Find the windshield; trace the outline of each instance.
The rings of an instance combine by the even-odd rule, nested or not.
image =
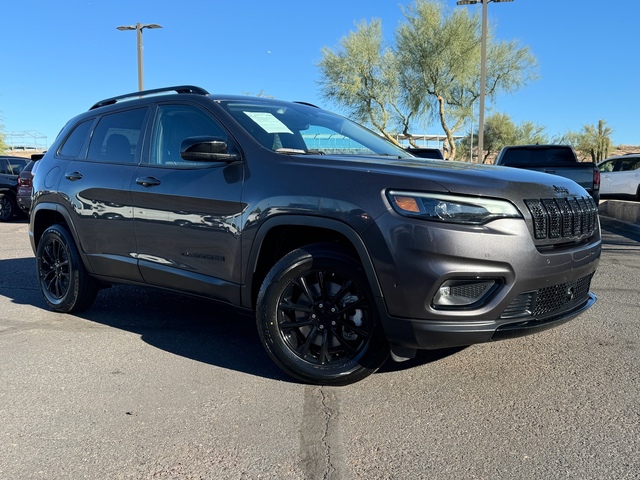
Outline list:
[[[400,157],[412,157],[406,151],[371,131],[343,117],[315,107],[301,104],[259,99],[248,100],[220,102],[221,104],[249,134],[265,147],[279,153],[290,154],[376,155]]]

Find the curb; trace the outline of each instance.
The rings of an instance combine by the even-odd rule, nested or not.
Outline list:
[[[599,215],[601,224],[606,227],[629,232],[640,235],[640,202],[636,202],[619,200],[602,200],[599,205]]]

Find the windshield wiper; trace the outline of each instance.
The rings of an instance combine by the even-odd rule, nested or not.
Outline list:
[[[291,148],[279,148],[274,151],[277,153],[290,154],[313,155],[324,155],[325,153],[321,151],[317,150],[307,150]]]

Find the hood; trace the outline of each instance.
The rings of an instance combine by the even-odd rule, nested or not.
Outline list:
[[[363,156],[345,157],[328,155],[315,157],[314,165],[317,167],[326,164],[332,168],[361,171],[363,175],[387,177],[385,181],[389,188],[444,191],[452,193],[511,199],[544,198],[571,196],[581,197],[590,195],[580,185],[567,178],[534,171],[507,167],[452,161],[414,158],[374,157]],[[312,159],[306,156],[303,161]]]

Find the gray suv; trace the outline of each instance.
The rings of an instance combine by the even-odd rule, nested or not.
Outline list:
[[[565,322],[591,307],[596,300],[589,287],[600,257],[601,243],[596,204],[583,188],[568,179],[525,170],[418,158],[354,122],[311,105],[244,96],[213,95],[198,87],[180,86],[128,94],[100,101],[65,126],[36,169],[29,232],[36,258],[38,282],[48,304],[54,311],[72,313],[89,307],[102,287],[118,283],[145,285],[210,299],[255,312],[259,335],[268,354],[284,371],[298,380],[315,384],[342,385],[355,382],[377,370],[390,355],[396,360],[411,358],[417,350],[469,345],[532,333]]]

